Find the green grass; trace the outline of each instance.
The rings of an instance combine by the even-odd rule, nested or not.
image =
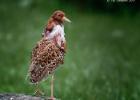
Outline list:
[[[65,57],[65,62],[55,73],[55,96],[64,100],[140,100],[140,72],[139,74],[140,66],[140,45],[139,47],[140,39],[140,31],[139,27],[140,25],[139,14],[132,17],[128,15],[122,16],[117,16],[102,14],[95,14],[83,13],[76,11],[67,11],[70,9],[66,9],[67,14],[73,22],[70,24],[65,24],[65,29],[68,46],[67,53]],[[34,90],[34,86],[30,85],[26,79],[30,58],[31,51],[36,42],[40,39],[43,28],[48,18],[53,10],[47,9],[42,11],[43,8],[26,8],[14,5],[6,5],[0,6],[0,58],[0,93],[9,92],[15,92],[20,93],[33,94]],[[49,96],[50,84],[50,77],[46,82],[42,82],[40,85],[42,90],[44,90]]]

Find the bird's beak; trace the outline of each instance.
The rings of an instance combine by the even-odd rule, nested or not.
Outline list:
[[[64,16],[63,19],[63,20],[68,22],[71,23],[71,22],[68,18]]]

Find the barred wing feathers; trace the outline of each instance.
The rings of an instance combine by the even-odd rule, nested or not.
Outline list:
[[[57,47],[53,41],[45,39],[46,38],[42,38],[36,45],[32,52],[31,59],[31,63],[29,69],[29,77],[31,82],[34,83],[40,82],[41,80],[50,74],[53,73],[58,66],[58,65],[63,63],[64,57],[64,53],[61,49]]]

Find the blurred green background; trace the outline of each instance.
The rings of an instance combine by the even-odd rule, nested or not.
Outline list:
[[[41,34],[46,23],[48,19],[53,12],[58,9],[63,10],[72,22],[71,24],[65,24],[66,40],[67,38],[68,48],[67,53],[65,57],[65,62],[55,73],[55,96],[63,100],[140,100],[140,32],[140,9],[138,3],[134,2],[124,2],[126,3],[118,2],[108,2],[105,0],[83,0],[79,1],[73,0],[9,0],[0,0],[0,93],[18,93],[33,94],[35,87],[27,82],[27,73],[30,60],[31,50],[35,45],[37,41],[41,38]],[[41,89],[50,96],[50,77],[48,80],[40,84]]]

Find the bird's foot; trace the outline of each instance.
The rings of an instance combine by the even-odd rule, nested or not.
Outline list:
[[[44,91],[43,93],[42,91],[38,89],[38,90],[35,91],[34,95],[36,96],[40,96],[44,95]]]

